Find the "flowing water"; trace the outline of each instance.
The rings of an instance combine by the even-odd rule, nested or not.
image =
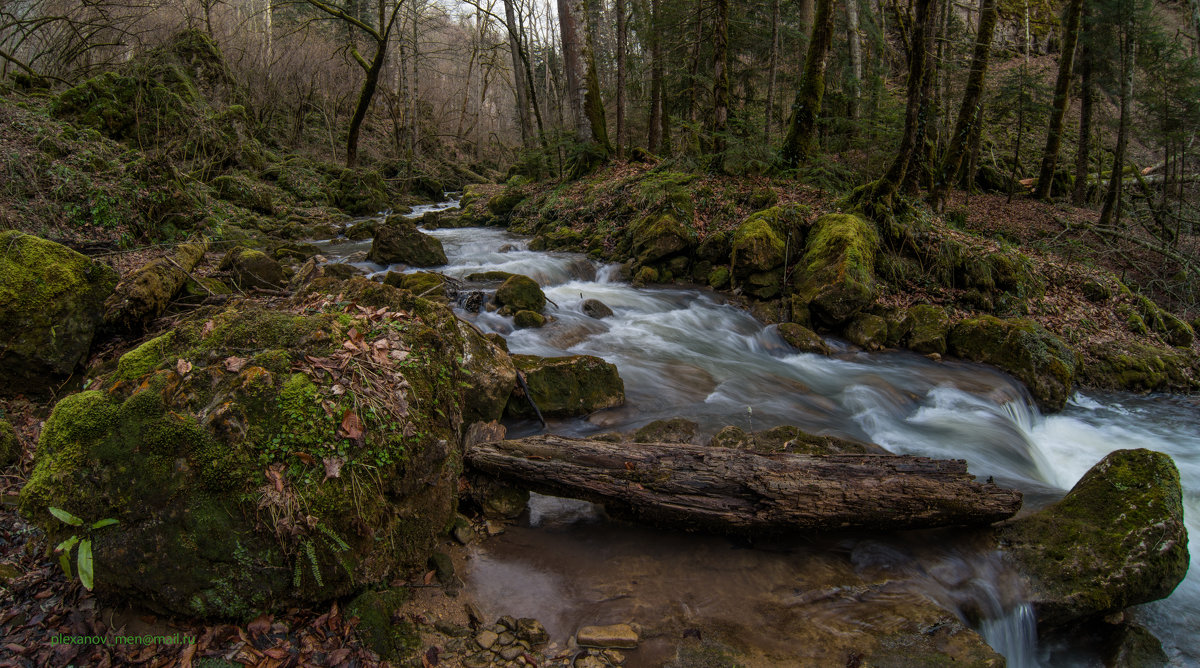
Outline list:
[[[797,354],[770,328],[709,290],[632,287],[615,279],[616,271],[577,254],[528,251],[524,241],[499,229],[432,230],[444,245],[450,263],[436,270],[459,279],[478,271],[499,270],[529,275],[545,288],[552,322],[540,329],[513,330],[512,319],[487,312],[460,314],[482,329],[506,335],[511,352],[543,355],[592,354],[616,364],[626,385],[626,406],[581,419],[549,421],[551,432],[577,435],[634,428],[656,419],[682,416],[698,422],[708,434],[730,424],[757,430],[781,424],[878,443],[894,452],[967,460],[972,474],[1025,491],[1027,509],[1055,501],[1104,455],[1116,449],[1145,447],[1171,454],[1181,472],[1189,532],[1200,536],[1200,403],[1195,397],[1078,393],[1062,413],[1039,415],[1023,386],[989,367],[952,361],[936,362],[908,352],[864,353],[833,339],[834,355]],[[922,596],[976,620],[976,629],[1015,666],[1092,665],[1097,659],[1076,646],[1056,653],[1037,645],[1032,616],[1013,574],[971,535],[930,532],[890,536],[851,535],[749,546],[718,538],[653,531],[610,522],[591,504],[534,496],[526,523],[489,542],[473,556],[469,576],[482,601],[514,614],[539,617],[560,642],[582,624],[634,620],[668,634],[710,632],[762,651],[767,664],[795,649],[797,642],[847,636],[877,621],[874,612]],[[1200,665],[1200,575],[1194,550],[1191,573],[1170,598],[1140,607],[1135,616],[1159,636],[1175,665]],[[329,256],[354,261],[369,242],[328,243]],[[580,311],[584,298],[600,299],[615,315],[596,321]],[[653,665],[656,645],[653,640],[638,651],[638,661]],[[804,656],[818,662],[837,659],[810,648]],[[510,426],[510,434],[533,433],[538,424]],[[387,268],[360,262],[371,273]]]

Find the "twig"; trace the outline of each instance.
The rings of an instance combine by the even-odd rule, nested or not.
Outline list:
[[[214,292],[198,279],[189,271],[185,269],[171,257],[167,256],[164,259],[181,271],[190,279],[206,291],[211,296],[216,296],[216,293]]]

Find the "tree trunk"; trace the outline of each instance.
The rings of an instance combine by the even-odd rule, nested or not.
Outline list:
[[[540,492],[603,503],[609,512],[672,528],[755,535],[766,533],[859,528],[885,530],[987,525],[1013,516],[1021,506],[1021,493],[974,481],[963,460],[934,460],[922,457],[893,455],[827,455],[759,454],[747,451],[679,444],[619,444],[546,435],[467,445],[464,461],[476,470]]]
[[[851,69],[851,80],[849,84],[849,114],[852,119],[857,120],[861,117],[859,101],[861,93],[861,84],[863,77],[862,48],[861,43],[858,0],[846,0],[846,14],[847,20],[849,56]]]
[[[823,94],[826,63],[832,36],[832,0],[817,0],[816,15],[809,45],[803,77],[793,105],[788,132],[781,150],[781,160],[786,167],[795,167],[808,158],[814,146],[816,131],[816,121],[820,111]]]
[[[771,20],[772,40],[769,54],[768,75],[768,87],[765,105],[763,141],[764,145],[769,145],[773,126],[775,121],[775,100],[780,34],[779,26],[780,12],[780,0],[772,0],[772,11]]]
[[[532,146],[532,126],[529,107],[529,83],[526,78],[522,49],[519,41],[515,15],[514,0],[504,0],[505,22],[509,39],[509,45],[513,66],[514,89],[516,99],[518,122],[519,122],[523,146],[527,148]]]
[[[1054,94],[1054,104],[1034,197],[1038,199],[1044,199],[1050,197],[1054,172],[1056,167],[1061,140],[1063,124],[1070,100],[1070,87],[1073,75],[1072,71],[1075,51],[1078,38],[1083,4],[1083,0],[1070,0],[1064,19],[1063,42]]]
[[[377,43],[376,53],[366,72],[366,76],[360,93],[357,105],[349,126],[347,143],[346,164],[347,168],[356,168],[358,163],[358,149],[359,137],[362,123],[369,108],[377,87],[379,76],[386,56],[386,41]]]
[[[963,97],[954,128],[951,133],[945,157],[929,201],[935,210],[941,210],[951,184],[958,174],[971,137],[975,127],[983,121],[978,115],[990,60],[991,44],[997,19],[997,0],[983,0],[979,20],[972,63]]]
[[[577,140],[586,144],[594,139],[586,110],[587,78],[582,52],[582,43],[579,22],[582,18],[583,0],[557,0],[558,16],[561,35],[568,103]]]
[[[618,158],[624,158],[625,148],[628,143],[627,130],[625,122],[626,54],[626,48],[627,32],[625,4],[624,0],[616,0],[615,9],[617,16],[617,50],[616,57],[617,79],[616,102],[616,154]]]
[[[717,15],[713,38],[714,45],[713,76],[713,121],[712,130],[714,159],[711,168],[718,172],[722,170],[726,145],[725,133],[727,129],[729,96],[728,51],[728,34],[729,0],[715,0]]]
[[[651,0],[651,26],[650,30],[651,54],[651,91],[650,110],[648,122],[647,149],[652,153],[656,153],[660,150],[663,107],[663,84],[662,39],[660,19],[660,6],[661,0]]]
[[[1134,53],[1133,36],[1129,27],[1123,26],[1121,30],[1121,68],[1122,80],[1120,98],[1120,113],[1117,142],[1114,153],[1109,185],[1098,222],[1098,226],[1105,227],[1121,220],[1121,213],[1123,182],[1123,173],[1128,139],[1133,91],[1134,63]]]
[[[1087,198],[1087,184],[1090,171],[1090,157],[1091,125],[1094,95],[1092,77],[1091,51],[1085,44],[1080,55],[1081,61],[1080,110],[1079,133],[1075,163],[1075,179],[1071,203],[1076,206],[1083,206]]]
[[[594,0],[581,0],[584,42],[582,54],[586,77],[586,88],[584,94],[585,109],[592,139],[606,156],[613,152],[608,136],[605,111],[601,95],[596,60],[596,29],[597,17],[595,11]]]

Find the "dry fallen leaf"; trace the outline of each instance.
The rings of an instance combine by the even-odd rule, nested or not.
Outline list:
[[[193,365],[185,359],[179,358],[176,364],[176,369],[180,376],[185,376],[193,369]]]
[[[315,465],[315,460],[312,456],[307,453],[303,452],[295,452],[294,455],[306,464],[311,465]]]
[[[355,413],[353,409],[347,409],[343,416],[340,429],[344,437],[354,441],[358,441],[362,439],[364,434],[364,426],[359,416]]]
[[[340,477],[340,471],[345,462],[344,458],[338,457],[327,457],[322,459],[325,470],[325,479],[336,478]]]
[[[225,369],[235,373],[240,371],[245,366],[247,359],[234,356],[232,356],[225,359],[224,364]]]
[[[202,329],[202,337],[206,337],[214,330],[215,326],[214,320],[210,320],[206,321]]]
[[[271,624],[271,616],[267,614],[262,614],[249,623],[247,627],[248,631],[254,636],[262,635],[269,631]]]

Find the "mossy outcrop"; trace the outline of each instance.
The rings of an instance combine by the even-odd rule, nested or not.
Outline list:
[[[1195,378],[1200,369],[1194,359],[1184,351],[1138,342],[1125,343],[1107,342],[1090,346],[1087,352],[1092,361],[1082,366],[1080,381],[1091,387],[1145,392],[1154,391],[1193,391],[1200,388]],[[1192,375],[1187,374],[1188,366],[1192,365]]]
[[[263,214],[272,214],[275,208],[271,191],[264,182],[240,174],[220,176],[214,179],[210,183],[218,198],[228,201],[238,206]]]
[[[0,393],[43,392],[57,386],[74,373],[85,360],[103,313],[104,302],[117,284],[117,274],[113,270],[59,244],[17,231],[0,231],[0,331],[5,333],[0,340]]]
[[[238,247],[229,251],[222,260],[219,266],[222,270],[229,271],[235,284],[242,290],[263,289],[277,289],[288,283],[283,267],[275,260],[262,251]]]
[[[861,216],[836,213],[823,216],[814,223],[807,236],[805,250],[796,271],[793,314],[798,322],[808,320],[829,326],[839,326],[873,302],[875,295],[874,259],[879,238],[872,224]]]
[[[782,323],[777,326],[780,335],[791,346],[802,352],[823,354],[827,355],[832,352],[821,336],[810,329],[795,323]]]
[[[524,375],[531,397],[545,417],[566,417],[584,415],[600,410],[622,405],[625,399],[624,384],[617,371],[616,366],[597,357],[586,355],[546,358],[530,355],[514,355],[513,360],[518,370]],[[533,413],[525,396],[515,393],[508,401],[506,412],[510,417],[532,417]]]
[[[1004,320],[991,316],[981,316],[960,321],[951,328],[948,340],[948,349],[952,355],[974,361],[991,364],[1011,374],[1024,383],[1041,409],[1051,411],[1062,410],[1071,393],[1077,362],[1075,353],[1067,344],[1035,322],[1023,319]]]
[[[785,261],[785,240],[775,228],[773,224],[779,215],[779,208],[756,212],[751,215],[734,230],[731,240],[731,261],[735,276],[742,278],[758,272],[767,272],[783,265]]]
[[[632,253],[638,262],[644,265],[656,263],[668,258],[686,253],[696,245],[696,233],[682,222],[675,212],[665,211],[640,219],[630,226],[632,245]]]
[[[346,616],[359,619],[355,631],[364,644],[386,661],[400,662],[410,658],[423,646],[418,629],[409,620],[395,621],[396,612],[411,598],[409,590],[397,587],[379,591],[367,591],[354,598],[346,607]]]
[[[369,261],[385,265],[400,263],[416,267],[431,267],[447,264],[447,258],[440,240],[433,236],[422,233],[411,220],[398,216],[391,216],[377,226],[375,236],[367,257]]]
[[[7,420],[0,419],[0,469],[5,468],[19,461],[22,453],[21,445],[11,424]]]
[[[904,340],[905,345],[912,350],[919,353],[944,355],[947,351],[947,336],[950,326],[950,319],[944,308],[926,304],[919,304],[909,308],[906,315],[907,323],[900,326],[908,330]]]
[[[887,321],[881,316],[871,314],[859,313],[847,326],[844,333],[847,339],[852,343],[862,348],[870,351],[879,350],[885,347],[887,342],[888,326]]]
[[[1016,563],[1027,579],[1039,623],[1050,627],[1106,615],[1134,605],[1164,598],[1172,592],[1188,571],[1189,557],[1179,475],[1171,458],[1159,452],[1138,449],[1114,451],[1089,470],[1061,501],[1037,513],[1008,523],[999,529],[999,538],[1006,555]]]
[[[382,176],[378,172],[367,169],[344,169],[336,174],[331,184],[331,197],[333,205],[351,215],[371,215],[388,209],[391,199]]]
[[[514,314],[521,311],[529,311],[539,315],[545,307],[546,301],[545,295],[535,280],[523,275],[510,275],[497,289],[495,295],[495,301],[501,308],[502,314]]]
[[[96,588],[158,609],[199,617],[247,618],[265,610],[328,600],[403,574],[407,568],[423,565],[434,540],[453,515],[459,464],[458,437],[467,402],[493,392],[503,367],[493,373],[492,362],[505,359],[486,338],[460,324],[449,309],[388,286],[360,279],[342,282],[319,277],[290,305],[280,309],[242,301],[224,310],[203,310],[123,357],[115,372],[100,379],[97,389],[70,396],[57,404],[41,435],[34,470],[20,497],[20,511],[59,541],[68,528],[47,514],[47,506],[59,506],[89,521],[111,517],[121,522],[95,535]],[[477,403],[473,416],[495,420],[503,403],[495,400],[489,408]]]
[[[532,328],[538,328],[546,325],[546,317],[539,313],[528,310],[518,310],[514,316],[514,326],[519,329]]]

